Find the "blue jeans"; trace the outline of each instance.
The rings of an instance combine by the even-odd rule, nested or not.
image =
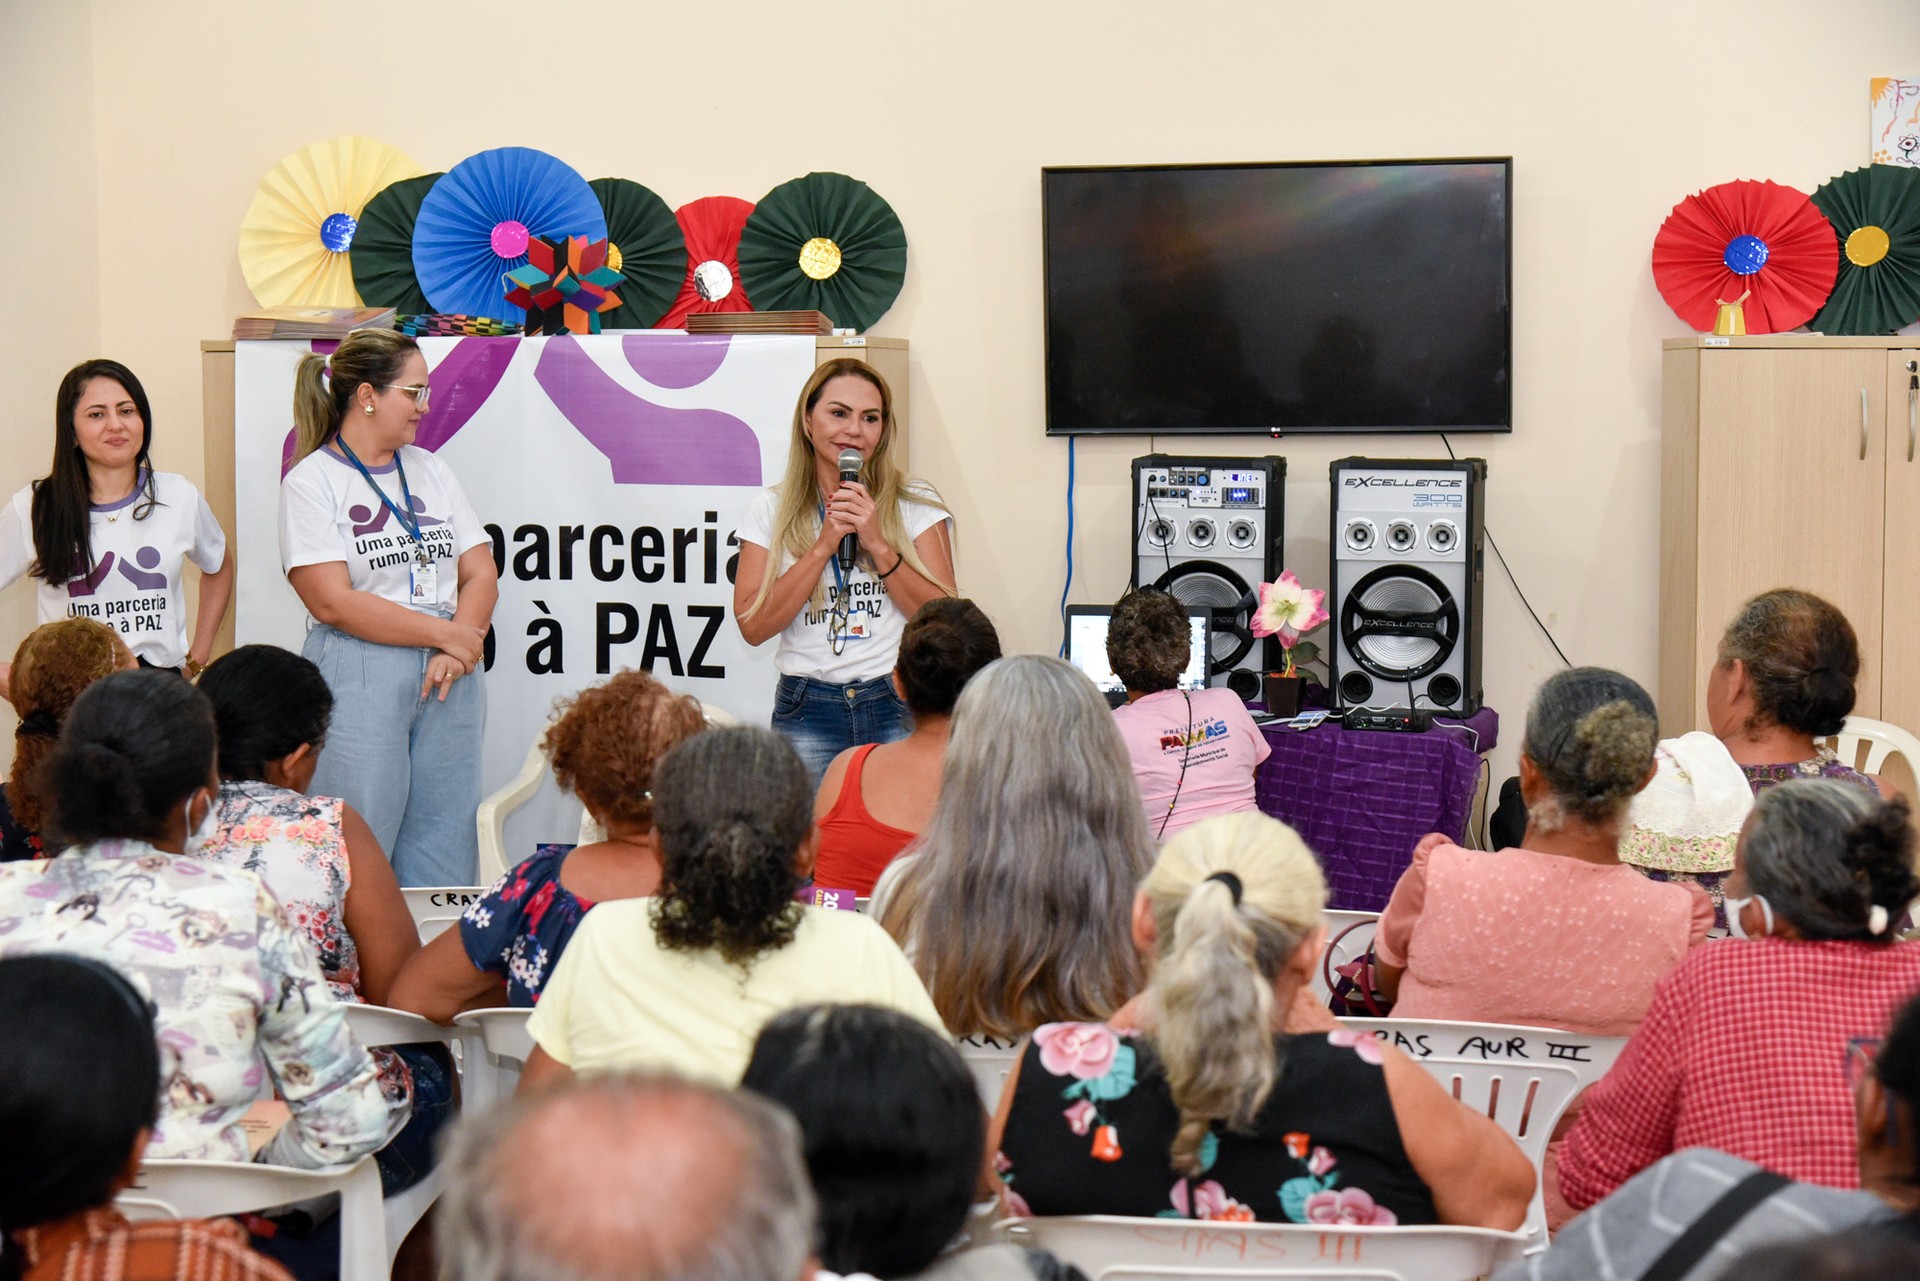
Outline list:
[[[435,1164],[437,1135],[454,1113],[452,1057],[446,1046],[436,1043],[393,1047],[411,1071],[413,1086],[412,1112],[406,1125],[374,1156],[381,1173],[383,1196],[391,1196],[412,1186],[427,1175]]]
[[[907,736],[911,727],[910,714],[892,687],[890,675],[845,685],[783,674],[776,688],[771,728],[789,740],[799,754],[816,789],[829,763],[843,750],[860,744],[894,742]]]
[[[476,812],[481,796],[481,751],[486,712],[485,688],[480,670],[454,680],[443,704],[435,691],[423,698],[420,691],[432,650],[370,643],[326,625],[316,625],[308,634],[302,653],[318,666],[335,700],[327,741],[309,791],[342,798],[361,814],[387,853],[402,887],[471,885],[477,873]]]

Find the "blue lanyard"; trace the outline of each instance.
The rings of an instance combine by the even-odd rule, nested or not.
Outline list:
[[[394,454],[394,464],[398,477],[406,510],[402,510],[374,480],[369,470],[342,438],[336,434],[335,440],[346,459],[357,469],[385,506],[417,544],[425,549],[418,516],[412,510],[412,498],[398,450]]]
[[[844,607],[846,600],[847,579],[839,564],[838,552],[836,547],[835,554],[830,557],[829,563],[833,573],[838,594],[838,599]],[[825,512],[824,503],[820,503],[819,507],[820,517],[823,523]]]

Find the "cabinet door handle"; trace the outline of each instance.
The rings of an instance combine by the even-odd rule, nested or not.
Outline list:
[[[1869,433],[1869,400],[1867,388],[1862,388],[1860,392],[1861,413],[1860,418],[1860,436],[1859,459],[1864,461],[1867,456]]]

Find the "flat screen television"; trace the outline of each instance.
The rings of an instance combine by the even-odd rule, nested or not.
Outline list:
[[[1180,435],[1511,431],[1511,158],[1045,168],[1042,172],[1047,434]]]

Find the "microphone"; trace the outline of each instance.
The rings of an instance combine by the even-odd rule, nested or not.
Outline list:
[[[858,481],[864,460],[860,452],[854,449],[843,449],[838,456],[839,478],[842,485]],[[838,563],[843,573],[851,572],[858,548],[858,534],[848,532],[841,540],[837,554]]]

